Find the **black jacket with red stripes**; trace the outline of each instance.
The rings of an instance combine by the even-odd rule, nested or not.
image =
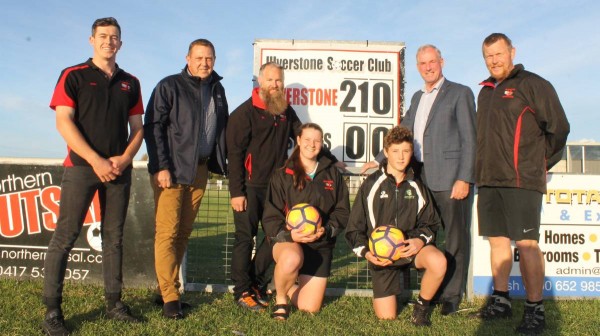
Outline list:
[[[267,188],[269,179],[275,170],[283,166],[287,157],[289,139],[294,137],[295,131],[302,124],[292,107],[288,106],[285,112],[278,116],[274,116],[264,109],[264,104],[258,94],[258,90],[254,89],[252,97],[235,109],[230,116],[227,128],[227,138],[229,177],[229,186],[231,197],[245,196],[245,186],[262,187]]]
[[[483,86],[478,96],[477,117],[476,186],[505,187],[513,187],[546,192],[546,172],[560,160],[570,129],[567,119],[556,92],[550,83],[536,74],[526,71],[522,65],[517,64],[506,79],[498,84],[491,77],[482,82]]]
[[[289,106],[281,115],[275,116],[265,110],[265,105],[258,93],[259,88],[255,88],[252,92],[252,96],[231,113],[227,126],[227,139],[229,178],[229,188],[231,197],[246,196],[245,186],[261,188],[267,188],[271,176],[276,169],[283,167],[288,155],[288,150],[291,146],[302,124],[293,108]],[[333,161],[338,162],[328,149],[323,148],[322,152]]]
[[[315,248],[326,246],[332,247],[335,243],[337,235],[346,227],[350,210],[348,189],[342,175],[334,165],[330,158],[321,155],[314,179],[307,177],[306,186],[301,192],[293,187],[293,171],[291,166],[276,170],[271,179],[267,195],[262,223],[267,237],[272,242],[291,241],[291,236],[285,225],[287,212],[295,205],[301,203],[306,203],[310,204],[318,209],[322,218],[322,223],[327,233],[315,242],[307,244]]]

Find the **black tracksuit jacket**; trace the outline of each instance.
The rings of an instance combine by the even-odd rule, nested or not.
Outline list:
[[[394,177],[385,172],[387,161],[383,161],[379,170],[368,176],[361,186],[353,204],[345,236],[347,241],[357,256],[364,257],[368,249],[368,238],[376,227],[386,225],[391,225],[400,229],[408,239],[413,238],[419,238],[427,245],[435,243],[435,235],[441,222],[440,218],[432,202],[432,194],[420,179],[414,177],[413,169],[409,168],[405,179],[397,185]]]
[[[258,88],[254,88],[251,97],[232,112],[227,125],[227,140],[230,194],[232,198],[246,195],[246,186],[257,188],[267,188],[271,176],[276,169],[283,167],[288,156],[288,149],[293,144],[302,124],[293,108],[289,106],[281,115],[273,116],[264,109],[264,102],[259,98]],[[327,148],[323,148],[322,153],[334,162],[338,161]]]
[[[310,204],[318,209],[322,218],[322,224],[327,232],[318,241],[306,244],[316,249],[327,246],[332,248],[335,243],[336,237],[346,226],[350,210],[348,189],[342,175],[334,165],[330,158],[321,155],[316,173],[313,179],[308,178],[305,188],[301,192],[293,187],[293,170],[289,167],[276,170],[271,179],[265,203],[265,209],[262,222],[266,235],[270,242],[291,241],[290,231],[287,230],[285,222],[288,211],[295,205],[301,203],[306,203]]]
[[[556,92],[550,83],[536,74],[527,71],[518,63],[507,78],[498,84],[491,77],[482,82],[483,86],[478,96],[477,117],[476,183],[478,187],[506,187],[521,188],[538,191],[542,193],[546,193],[546,171],[560,161],[570,127]]]
[[[387,165],[387,160],[381,163],[379,170],[368,176],[359,189],[354,202],[346,230],[346,240],[356,255],[364,257],[369,248],[369,237],[376,227],[384,225],[391,225],[400,229],[408,239],[413,238],[420,238],[426,245],[435,244],[435,235],[441,222],[438,214],[432,202],[433,198],[429,190],[420,179],[415,178],[413,169],[409,168],[405,179],[397,185],[395,178],[384,171]]]

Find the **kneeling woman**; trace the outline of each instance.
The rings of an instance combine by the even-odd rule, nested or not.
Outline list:
[[[290,309],[288,298],[294,306],[301,310],[313,313],[320,310],[324,296],[331,265],[336,237],[345,227],[349,216],[349,199],[348,190],[342,176],[330,159],[320,154],[323,143],[323,132],[318,124],[308,123],[302,126],[293,152],[283,168],[275,172],[271,180],[265,204],[263,224],[267,236],[273,247],[273,256],[276,263],[274,271],[274,279],[276,291],[276,303],[271,317],[281,320],[288,319]],[[322,218],[322,226],[314,233],[303,234],[298,230],[286,230],[286,214],[295,204],[307,203],[317,208]]]

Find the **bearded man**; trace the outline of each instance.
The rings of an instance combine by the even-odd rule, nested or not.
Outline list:
[[[240,105],[230,116],[227,128],[227,139],[229,174],[229,186],[231,198],[231,205],[234,213],[235,239],[232,253],[231,278],[234,283],[234,299],[240,307],[256,311],[264,309],[270,303],[265,289],[269,281],[266,272],[273,261],[271,246],[262,239],[253,258],[254,239],[258,232],[258,224],[262,217],[269,180],[274,171],[284,165],[287,155],[289,138],[294,138],[302,124],[293,108],[287,102],[284,90],[284,69],[276,63],[270,62],[261,65],[258,78],[259,87],[253,89],[251,98]],[[324,154],[337,161],[327,149]],[[342,168],[343,164],[338,162],[337,166]]]

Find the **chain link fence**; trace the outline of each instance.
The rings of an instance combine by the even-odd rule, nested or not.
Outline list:
[[[228,291],[233,284],[230,278],[231,252],[234,244],[234,226],[227,180],[212,177],[209,181],[189,242],[187,256],[184,267],[187,290],[201,290],[221,292]],[[372,292],[371,281],[367,263],[364,258],[358,258],[351,250],[341,233],[337,240],[332,265],[332,273],[328,280],[327,295],[349,295],[370,296]],[[417,290],[420,282],[420,275],[415,269],[405,272],[404,285],[406,289]],[[346,180],[349,190],[351,204],[363,179],[356,176],[347,176]],[[260,230],[256,241],[261,242],[264,234]]]

